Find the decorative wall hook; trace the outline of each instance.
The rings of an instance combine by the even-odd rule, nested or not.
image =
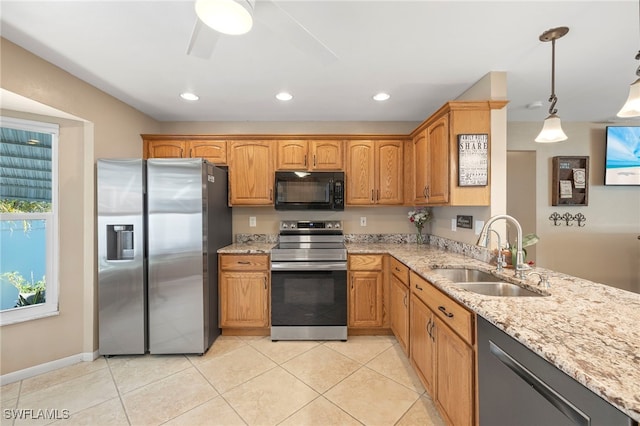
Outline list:
[[[573,226],[569,223],[572,221],[573,221],[573,216],[569,213],[568,212],[561,216],[561,218],[565,221],[566,226]]]
[[[586,217],[581,213],[577,213],[576,215],[572,215],[567,212],[562,215],[556,212],[554,212],[550,215],[549,220],[553,221],[553,226],[561,226],[563,220],[566,226],[572,226],[571,222],[576,221],[579,227],[585,227]]]
[[[555,212],[550,215],[549,220],[552,220],[555,227],[556,226],[560,226],[562,224],[557,222],[562,218],[561,215],[556,212]]]

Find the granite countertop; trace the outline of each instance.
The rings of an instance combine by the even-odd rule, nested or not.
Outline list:
[[[550,288],[545,289],[538,285],[537,275],[522,281],[514,277],[514,271],[508,269],[498,274],[493,266],[471,257],[427,245],[387,243],[347,243],[347,249],[349,254],[387,253],[392,255],[447,294],[474,312],[483,317],[635,420],[640,422],[640,294],[630,292],[541,268],[531,269],[549,276]],[[452,268],[457,267],[475,268],[548,295],[544,297],[500,297],[480,295],[457,287],[449,280],[437,274],[431,268]],[[221,249],[218,253],[268,253],[275,243],[247,243],[232,245]]]

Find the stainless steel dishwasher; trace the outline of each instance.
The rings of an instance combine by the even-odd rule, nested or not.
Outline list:
[[[533,426],[550,425],[554,426],[571,425],[614,426],[621,425],[630,426],[638,424],[606,401],[493,325],[482,317],[478,317],[478,367],[479,417],[481,426]]]

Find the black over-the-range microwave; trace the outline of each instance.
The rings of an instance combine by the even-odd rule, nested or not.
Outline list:
[[[275,210],[344,210],[344,172],[336,172],[276,171],[275,176]]]

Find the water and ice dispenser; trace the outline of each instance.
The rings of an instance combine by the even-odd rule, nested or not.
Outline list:
[[[134,225],[107,225],[107,260],[127,260],[134,259]]]

